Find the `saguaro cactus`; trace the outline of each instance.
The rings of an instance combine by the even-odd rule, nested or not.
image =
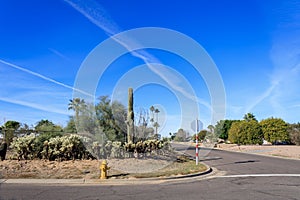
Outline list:
[[[133,103],[133,90],[134,89],[130,88],[128,90],[128,105],[127,122],[127,140],[128,144],[130,142],[135,142],[133,141],[134,131],[134,120]]]

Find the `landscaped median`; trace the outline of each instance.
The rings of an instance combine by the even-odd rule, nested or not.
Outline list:
[[[19,179],[17,178],[36,179],[99,179],[100,173],[100,165],[103,160],[84,160],[64,161],[60,162],[58,161],[36,160],[23,160],[19,161],[15,160],[7,160],[0,162],[0,179]],[[203,164],[196,165],[195,161],[191,160],[184,156],[178,156],[177,158],[168,160],[156,158],[144,158],[136,159],[138,158],[116,159],[107,159],[110,169],[108,172],[108,178],[111,179],[146,178],[153,178],[183,177],[183,175],[196,174],[208,171],[208,167]]]

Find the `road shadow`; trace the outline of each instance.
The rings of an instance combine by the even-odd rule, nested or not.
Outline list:
[[[201,161],[210,161],[223,159],[220,157],[209,157],[205,158],[206,157],[198,159]]]
[[[237,161],[229,163],[220,164],[216,165],[212,165],[215,167],[220,166],[230,165],[241,164],[247,164],[260,162],[260,160],[245,160],[243,161]]]
[[[119,173],[121,174],[116,174],[108,176],[108,178],[115,178],[126,177],[131,174],[127,173]]]
[[[235,164],[243,164],[248,163],[261,162],[258,160],[248,160],[244,161],[237,161],[233,163]]]

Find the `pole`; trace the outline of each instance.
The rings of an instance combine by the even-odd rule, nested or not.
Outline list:
[[[196,165],[198,165],[199,161],[199,155],[198,157],[199,152],[198,147],[198,119],[196,119]]]

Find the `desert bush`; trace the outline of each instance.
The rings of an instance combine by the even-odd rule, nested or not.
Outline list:
[[[21,159],[25,159],[25,160],[29,159],[40,158],[51,160],[66,160],[83,159],[94,158],[86,149],[82,141],[83,137],[76,134],[72,134],[70,135],[52,137],[47,140],[43,140],[33,135],[26,136],[14,139],[11,146],[14,152],[13,158]],[[41,141],[43,141],[42,148],[40,146]]]
[[[12,142],[10,146],[14,151],[13,158],[15,158],[19,160],[21,159],[25,159],[25,160],[34,158],[36,154],[34,150],[36,145],[34,141],[35,141],[35,135],[33,134],[25,136],[19,138],[15,137]]]
[[[165,142],[160,140],[151,140],[141,141],[134,143],[131,142],[122,144],[121,142],[117,141],[108,141],[104,144],[99,144],[99,142],[92,142],[88,138],[75,134],[71,134],[69,135],[59,136],[47,138],[50,135],[46,135],[35,137],[35,135],[30,135],[14,139],[11,145],[11,147],[14,152],[13,158],[18,159],[36,159],[59,160],[59,161],[66,160],[83,159],[96,158],[100,159],[113,158],[117,158],[132,157],[135,153],[139,156],[145,156],[153,154],[164,154],[172,149],[168,141]],[[90,153],[86,148],[88,145],[90,148]],[[85,142],[89,142],[89,145],[85,144]]]
[[[34,157],[41,158],[45,157],[45,154],[42,154],[43,151],[45,147],[45,143],[46,145],[50,139],[56,137],[61,137],[62,135],[62,133],[60,132],[44,132],[46,133],[41,133],[39,136],[35,137],[34,145],[35,144],[34,150],[36,154],[36,156]]]

